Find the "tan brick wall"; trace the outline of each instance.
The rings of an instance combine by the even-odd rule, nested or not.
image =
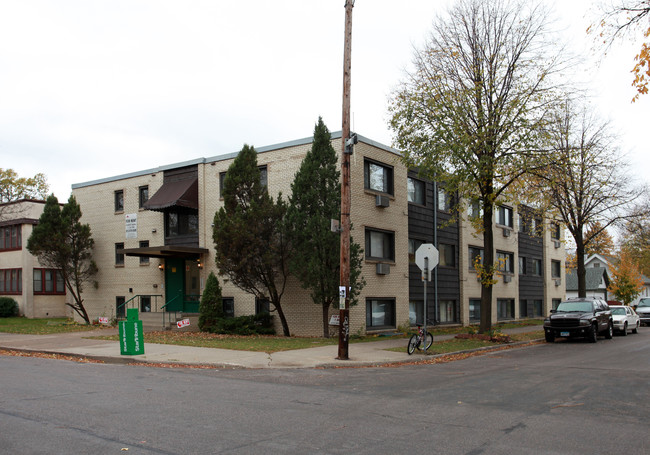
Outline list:
[[[71,192],[76,198],[82,210],[82,223],[90,223],[92,236],[95,242],[93,257],[99,270],[95,278],[98,286],[86,283],[83,294],[84,303],[92,321],[100,316],[115,317],[116,297],[123,296],[128,300],[136,295],[151,295],[164,294],[164,273],[158,269],[159,259],[151,258],[149,265],[140,265],[138,257],[125,257],[124,267],[115,266],[115,243],[124,243],[125,248],[138,248],[140,241],[148,240],[151,246],[164,245],[163,213],[139,209],[139,186],[148,185],[150,197],[162,186],[163,173],[159,172],[75,189]],[[125,215],[137,213],[137,239],[126,239]],[[124,211],[116,213],[114,209],[114,194],[116,190],[124,190]]]
[[[460,249],[461,303],[461,320],[464,326],[469,324],[469,299],[481,297],[481,286],[477,279],[477,274],[470,269],[468,250],[469,246],[483,247],[483,234],[477,234],[467,217],[466,207],[462,212],[462,219],[460,223]],[[510,237],[503,236],[503,228],[494,224],[494,242],[496,251],[510,252],[514,254],[514,274],[510,283],[503,282],[502,277],[497,276],[498,281],[493,287],[492,316],[493,323],[497,321],[497,299],[507,298],[515,300],[515,319],[520,319],[519,296],[518,249],[518,215],[513,209],[514,215],[513,226],[510,230]],[[551,307],[552,298],[564,298],[564,288],[565,278],[564,263],[565,251],[563,241],[557,249],[550,237],[550,232],[547,228],[544,233],[543,254],[544,279],[543,314],[548,314]],[[562,269],[562,284],[557,287],[551,277],[551,259],[561,261]],[[548,226],[548,219],[545,225]]]

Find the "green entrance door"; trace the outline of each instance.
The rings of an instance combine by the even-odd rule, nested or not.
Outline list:
[[[168,311],[183,311],[184,291],[184,270],[185,262],[183,259],[175,258],[167,258],[165,261],[165,300],[167,304],[166,309]]]

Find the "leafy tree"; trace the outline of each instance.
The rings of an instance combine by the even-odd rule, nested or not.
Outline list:
[[[600,222],[597,221],[588,225],[584,237],[592,239],[585,248],[585,254],[590,255],[594,254],[609,255],[613,253],[615,245],[612,236],[608,233],[607,229],[603,228]]]
[[[561,69],[562,63],[549,35],[545,11],[540,7],[521,1],[507,3],[501,0],[460,0],[449,12],[448,16],[435,18],[431,34],[423,48],[415,51],[414,70],[408,73],[391,97],[389,108],[395,146],[403,151],[405,164],[442,183],[447,190],[469,200],[476,200],[483,206],[482,229],[484,236],[484,265],[480,272],[481,283],[480,332],[490,331],[492,323],[492,293],[496,269],[493,224],[495,204],[508,196],[507,191],[526,172],[538,165],[545,119],[554,99],[553,74]]]
[[[624,302],[627,306],[643,291],[643,280],[633,259],[629,253],[624,249],[620,252],[618,264],[610,264],[610,284],[607,290],[614,295],[616,299]]]
[[[270,301],[279,316],[285,336],[290,336],[288,324],[281,305],[281,299],[285,290],[288,273],[289,244],[286,232],[285,219],[287,207],[280,194],[275,202],[268,194],[265,186],[261,183],[256,152],[253,147],[245,145],[233,162],[226,174],[223,191],[224,205],[214,216],[213,238],[216,248],[216,262],[221,275],[227,275],[234,285],[258,298]]]
[[[12,169],[4,169],[0,168],[0,202],[4,203],[26,198],[34,198],[45,199],[48,194],[49,188],[44,174],[39,173],[32,177],[19,177],[17,173]]]
[[[223,311],[222,292],[217,277],[211,271],[206,281],[199,308],[199,329],[202,331],[211,331],[216,325],[219,319],[224,317]]]
[[[32,255],[36,256],[42,265],[60,270],[66,286],[73,299],[73,303],[65,303],[70,307],[89,324],[89,317],[83,304],[82,293],[84,283],[88,281],[96,274],[98,269],[92,258],[92,251],[94,246],[90,226],[79,221],[82,213],[74,196],[70,196],[68,201],[61,209],[56,197],[52,195],[47,198],[44,210],[27,243],[27,248]]]
[[[621,237],[623,241],[622,247],[630,254],[641,273],[650,277],[650,224],[647,219],[631,220],[624,226]]]
[[[340,237],[330,229],[330,219],[340,219],[341,206],[340,197],[341,193],[336,152],[332,146],[330,132],[320,117],[315,127],[312,147],[305,157],[291,187],[292,193],[287,214],[287,221],[290,228],[292,246],[295,252],[291,257],[290,268],[292,274],[298,277],[303,287],[310,290],[312,301],[322,307],[323,337],[329,337],[328,322],[329,308],[338,304],[339,297],[338,288],[340,280]],[[365,280],[361,277],[362,253],[360,245],[352,241],[350,249],[351,253],[350,265],[351,304],[356,303],[356,298],[365,284]]]
[[[553,160],[537,175],[541,178],[540,187],[534,192],[547,195],[549,203],[556,211],[573,238],[576,249],[576,267],[578,279],[578,296],[586,297],[585,255],[591,246],[602,239],[602,233],[609,227],[640,216],[640,212],[633,209],[633,205],[638,198],[644,194],[645,189],[632,187],[624,162],[620,157],[614,136],[610,133],[608,124],[597,119],[584,108],[577,110],[572,103],[567,102],[563,110],[557,113],[554,122],[549,128],[549,143],[553,150]]]
[[[648,84],[650,80],[650,37],[650,0],[617,0],[605,5],[602,10],[603,14],[597,26],[591,26],[588,31],[598,33],[598,39],[602,39],[603,43],[608,48],[618,39],[627,35],[642,34],[644,38],[639,51],[634,59],[636,63],[632,69],[633,79],[632,85],[636,88],[637,92],[632,101],[636,101],[641,95],[648,93]]]
[[[44,174],[40,173],[31,178],[21,177],[12,169],[4,169],[0,168],[0,204],[16,201],[22,199],[34,198],[43,200],[47,197],[49,188]],[[15,205],[0,205],[0,221],[7,218],[21,210],[19,206]]]

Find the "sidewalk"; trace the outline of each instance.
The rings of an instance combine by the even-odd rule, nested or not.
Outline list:
[[[389,338],[379,341],[349,344],[349,360],[337,360],[338,346],[336,345],[271,353],[240,351],[221,349],[145,343],[145,355],[120,355],[120,346],[118,341],[95,340],[86,338],[90,336],[117,334],[117,329],[103,330],[46,335],[31,335],[0,333],[0,349],[68,355],[91,358],[110,363],[158,363],[188,365],[207,365],[217,368],[324,368],[352,366],[373,366],[391,363],[407,363],[434,357],[416,352],[410,357],[406,352],[408,338]],[[504,330],[505,333],[518,333],[538,330],[540,326],[528,326],[515,329]],[[452,338],[455,335],[442,335],[434,337],[434,342]],[[394,347],[404,348],[399,352],[386,351]]]

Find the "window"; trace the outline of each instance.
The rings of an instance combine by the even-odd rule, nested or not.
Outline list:
[[[560,261],[552,260],[551,263],[551,277],[554,278],[560,278],[561,276],[561,263]]]
[[[528,216],[523,213],[519,213],[518,220],[518,231],[522,233],[527,233],[529,228],[530,220]]]
[[[531,231],[531,235],[535,236],[539,236],[538,237],[542,235],[542,227],[543,227],[541,218],[533,218],[532,221]]]
[[[33,290],[34,294],[65,294],[65,288],[63,276],[60,270],[35,268],[33,271]]]
[[[473,199],[468,205],[468,216],[471,218],[482,218],[483,216],[483,208],[482,203],[481,201],[477,199]]]
[[[198,235],[198,214],[194,212],[165,212],[165,233],[166,237],[174,237]]]
[[[140,265],[148,265],[150,262],[150,258],[147,256],[140,256],[139,261]],[[142,248],[148,248],[149,246],[149,241],[140,241],[139,243],[139,247]]]
[[[22,269],[0,269],[0,294],[22,294]]]
[[[115,243],[115,265],[118,266],[124,266],[125,261],[124,258],[124,254],[122,253],[118,253],[119,250],[123,250],[124,248],[124,243]]]
[[[409,322],[411,326],[419,324],[423,324],[424,320],[424,308],[423,301],[409,301]]]
[[[367,299],[366,304],[366,325],[368,329],[389,328],[395,328],[395,299]]]
[[[143,208],[144,204],[148,201],[149,197],[149,195],[148,186],[144,185],[146,186],[140,186],[139,189],[139,208]]]
[[[525,318],[529,317],[528,312],[528,300],[524,299],[520,299],[520,312],[519,317],[521,318]]]
[[[20,249],[22,245],[22,225],[13,225],[0,228],[0,250]]]
[[[439,211],[450,212],[452,208],[453,204],[453,199],[452,195],[443,188],[438,188],[438,206],[437,208]]]
[[[500,225],[509,227],[513,227],[512,208],[503,206],[497,206],[496,211],[497,218],[496,219],[496,223]]]
[[[510,319],[514,319],[514,299],[497,299],[497,316],[498,320]]]
[[[235,314],[234,309],[234,298],[230,297],[226,297],[228,298],[222,298],[222,305],[224,317],[228,318],[232,318]]]
[[[393,261],[395,257],[394,252],[394,233],[386,231],[378,231],[369,229],[365,229],[365,245],[366,257],[367,259],[388,260]]]
[[[480,306],[481,300],[479,299],[469,299],[469,318],[470,322],[473,322],[480,321]]]
[[[140,311],[143,312],[151,312],[151,296],[140,296]]]
[[[368,160],[364,160],[364,188],[367,189],[384,193],[393,194],[393,168],[389,166],[384,165]]]
[[[261,185],[265,188],[267,188],[268,184],[268,175],[267,166],[265,165],[263,166],[259,166],[260,176],[260,181]]]
[[[441,244],[438,245],[439,255],[439,265],[449,267],[456,267],[455,245]]]
[[[561,299],[554,298],[556,299],[552,299],[552,309],[555,310],[556,310],[559,304],[561,303]]]
[[[456,322],[456,300],[440,300],[439,303],[440,323],[452,323]]]
[[[415,262],[415,254],[417,250],[424,242],[420,240],[416,239],[409,239],[408,242],[408,254],[410,264]]]
[[[484,252],[483,248],[474,247],[470,246],[469,249],[469,268],[474,270],[477,260],[479,264],[483,264],[483,260]]]
[[[497,251],[497,270],[503,273],[514,273],[514,254],[507,252],[501,252]]]
[[[520,255],[518,259],[519,263],[519,275],[526,275],[527,273],[527,268],[526,266],[527,262],[525,257],[521,256]]]
[[[226,172],[221,172],[219,175],[219,194],[220,198],[224,198],[223,197],[224,184],[226,176]]]
[[[533,275],[538,276],[542,276],[542,260],[540,259],[534,259],[532,260],[533,266]]]
[[[409,202],[421,205],[425,205],[425,190],[426,186],[424,182],[420,180],[414,179],[409,177],[407,181],[407,198]]]
[[[543,314],[543,301],[540,299],[537,299],[533,300],[532,315],[529,317],[541,317]]]
[[[117,212],[123,212],[124,208],[124,191],[122,190],[118,190],[114,192],[114,211]]]
[[[255,305],[255,314],[268,313],[270,313],[270,303],[268,299],[264,299],[256,298]]]
[[[554,222],[550,222],[550,231],[551,239],[554,240],[560,240],[560,227],[559,223]]]
[[[116,299],[116,317],[119,318],[124,318],[126,315],[126,306],[124,305],[126,300],[124,296],[117,296]]]

